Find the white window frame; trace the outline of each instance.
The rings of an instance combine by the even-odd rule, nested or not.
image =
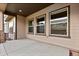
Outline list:
[[[51,13],[65,8],[67,9],[67,27],[66,29],[67,33],[66,31],[67,35],[57,34],[51,34],[51,22],[50,25],[50,34],[51,36],[62,37],[66,37],[70,38],[70,6],[66,6],[66,7],[61,8],[57,10],[53,11],[48,14],[50,14],[50,18],[49,23],[51,19]]]

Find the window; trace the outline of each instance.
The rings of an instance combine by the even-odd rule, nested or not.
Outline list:
[[[69,7],[66,7],[52,12],[50,14],[50,29],[51,27],[50,31],[51,29],[50,33],[51,35],[62,36],[68,36],[69,32],[68,28],[69,30]]]
[[[37,33],[45,33],[45,15],[43,15],[38,17],[37,18]]]
[[[33,33],[33,28],[34,30],[33,25],[33,20],[30,20],[28,23],[28,29],[29,33]]]

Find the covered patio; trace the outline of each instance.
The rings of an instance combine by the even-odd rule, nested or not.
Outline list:
[[[0,4],[0,55],[8,56],[12,55],[13,56],[23,56],[21,55],[26,56],[41,56],[39,55],[44,56],[78,56],[79,54],[79,7],[78,9],[79,5],[79,4],[63,3],[64,4],[60,3],[21,3],[23,4],[19,3],[2,3],[4,4]]]

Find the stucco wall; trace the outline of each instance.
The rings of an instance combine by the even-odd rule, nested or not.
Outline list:
[[[4,13],[0,12],[0,30],[3,30],[3,14]]]
[[[68,48],[74,50],[79,50],[79,4],[54,4],[52,5],[37,12],[27,17],[26,18],[26,37],[31,39],[38,40],[40,41],[49,43],[57,45]],[[52,36],[54,37],[49,36],[49,12],[63,7],[67,6],[70,5],[70,34],[71,38],[67,38],[57,37]],[[35,25],[36,27],[36,23],[34,23],[34,36],[33,34],[28,34],[28,26],[27,28],[28,24],[29,23],[27,23],[30,18],[34,18],[34,22],[35,22],[36,18],[36,16],[43,15],[41,14],[46,14],[46,36],[39,35],[35,35],[36,33],[35,29],[36,31]]]
[[[17,15],[17,39],[24,39],[26,37],[25,34],[25,17]]]

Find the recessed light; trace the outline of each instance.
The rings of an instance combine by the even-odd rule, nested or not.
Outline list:
[[[19,11],[20,12],[22,12],[21,8]]]

